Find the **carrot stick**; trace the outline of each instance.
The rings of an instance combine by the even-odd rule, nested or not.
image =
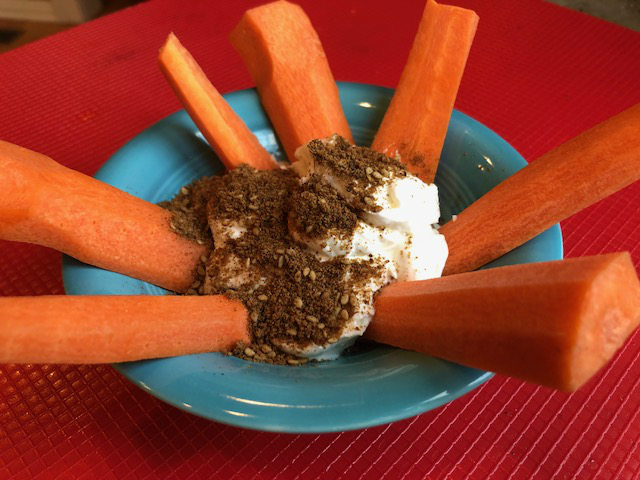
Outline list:
[[[159,52],[159,66],[184,107],[225,166],[230,170],[244,163],[259,169],[278,168],[277,164],[271,155],[266,151],[243,121],[232,109],[211,83],[193,57],[182,45],[172,32]]]
[[[460,213],[455,221],[450,221],[439,230],[446,238],[450,252],[444,271],[445,275],[473,270],[515,248],[560,221],[632,183],[640,178],[640,103],[633,107],[603,122],[544,155],[498,185]]]
[[[375,316],[365,335],[370,339],[443,358],[458,363],[515,377],[554,388],[570,391],[577,389],[606,364],[640,322],[640,283],[627,252],[534,264],[524,264],[466,273],[426,281],[398,283],[385,287],[377,298]]]
[[[295,149],[313,139],[322,138],[338,133],[353,142],[352,136],[341,106],[337,87],[318,37],[309,19],[300,6],[283,1],[276,1],[246,11],[230,37],[232,44],[241,56],[256,84],[263,105],[274,127],[290,161],[295,161]]]
[[[87,263],[136,278],[176,291],[185,291],[193,281],[193,272],[206,248],[188,240],[170,230],[170,213],[163,208],[135,197],[93,178],[67,168],[45,156],[0,140],[0,238],[43,245],[55,249]]]
[[[409,170],[428,183],[433,183],[455,100],[478,23],[478,17],[473,11],[457,7],[439,4],[432,0],[428,0],[410,53],[394,95],[371,147],[389,156],[399,156]]]
[[[0,363],[107,363],[173,356],[230,349],[238,342],[248,343],[247,312],[241,302],[221,296],[68,296],[6,297],[0,298]]]

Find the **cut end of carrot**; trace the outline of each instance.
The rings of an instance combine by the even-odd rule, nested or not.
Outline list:
[[[184,107],[225,166],[231,169],[243,164],[248,164],[258,169],[278,168],[278,164],[260,143],[243,121],[232,109],[211,83],[195,60],[174,34],[170,33],[165,43],[160,50],[158,59],[161,70]]]
[[[640,283],[630,256],[626,251],[622,253],[609,255],[609,260],[597,277],[591,282],[589,289],[585,294],[583,306],[579,314],[582,319],[581,328],[577,331],[574,346],[568,357],[570,361],[567,365],[566,377],[559,387],[570,392],[575,390],[585,383],[601,369],[616,353],[640,323]]]

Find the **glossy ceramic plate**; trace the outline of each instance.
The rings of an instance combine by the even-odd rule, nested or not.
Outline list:
[[[483,383],[491,374],[415,353],[384,346],[371,345],[334,361],[297,367],[257,364],[215,353],[119,364],[114,367],[137,385],[159,398],[181,409],[219,422],[260,430],[286,432],[328,432],[364,428],[413,416],[452,401]],[[223,168],[185,112],[181,111],[157,123],[126,144],[105,164],[95,177],[152,202],[169,199],[185,184],[199,177],[221,172]],[[452,117],[436,181],[439,187],[442,215],[445,221],[505,178],[526,165],[522,157],[496,134],[468,116],[456,111]],[[370,85],[341,83],[339,87],[343,106],[357,143],[366,145],[370,143],[392,95],[392,90]],[[162,289],[121,275],[96,268],[65,257],[63,263],[65,288],[69,294],[164,294]],[[224,96],[269,151],[282,158],[281,150],[254,90],[244,90]],[[493,265],[551,260],[562,258],[562,241],[560,229],[557,225],[497,261]]]

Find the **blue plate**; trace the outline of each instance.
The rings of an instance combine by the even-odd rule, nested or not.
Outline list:
[[[114,367],[134,383],[162,400],[186,411],[220,422],[259,430],[283,432],[330,432],[364,428],[414,416],[452,401],[486,381],[492,374],[391,347],[372,345],[334,361],[295,368],[253,363],[215,353],[119,364]],[[221,172],[223,168],[185,112],[180,111],[162,120],[137,136],[118,151],[95,176],[99,179],[152,202],[169,199],[185,184],[199,177]],[[462,113],[454,111],[449,128],[436,181],[440,189],[442,217],[446,220],[501,181],[526,165],[524,159],[494,132]],[[369,145],[392,96],[392,90],[363,84],[339,83],[340,97],[357,143]],[[65,256],[62,273],[68,294],[164,294],[162,289],[134,279],[86,265]],[[269,151],[281,158],[282,154],[271,126],[261,107],[255,90],[243,90],[224,96]],[[544,261],[562,258],[562,239],[560,229],[558,224],[491,265]]]

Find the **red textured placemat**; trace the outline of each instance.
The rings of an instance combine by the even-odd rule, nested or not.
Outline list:
[[[640,338],[637,333],[603,373],[572,396],[498,377],[463,398],[434,411],[390,425],[341,434],[290,435],[253,432],[206,421],[165,405],[129,384],[108,366],[0,366],[0,478],[293,478],[637,478],[640,473],[640,365]],[[222,92],[250,86],[250,79],[225,38],[243,10],[255,2],[228,2],[155,0],[0,56],[0,138],[46,153],[63,164],[92,174],[118,147],[152,123],[180,108],[155,65],[156,51],[170,30],[176,32]],[[451,2],[476,10],[482,18],[456,106],[496,130],[530,160],[572,136],[640,100],[640,34],[539,1],[511,0]],[[323,2],[301,1],[319,32],[337,79],[395,86],[404,63],[424,2],[382,2],[332,0]],[[640,261],[640,184],[635,184],[562,223],[568,257],[629,249],[637,266]],[[1,242],[0,247],[0,295],[61,294],[60,255],[44,248]]]

